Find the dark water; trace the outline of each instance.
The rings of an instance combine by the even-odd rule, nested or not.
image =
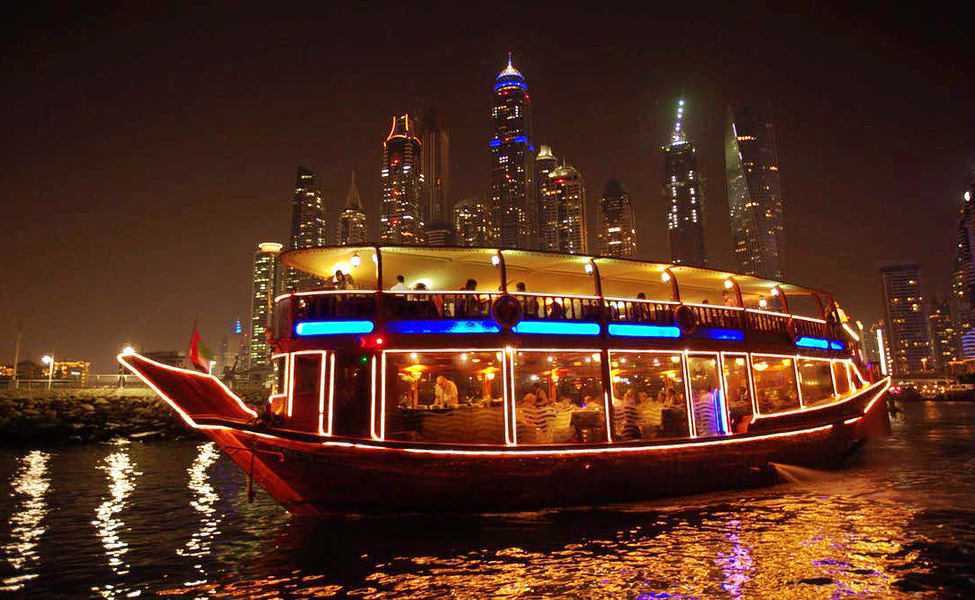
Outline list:
[[[470,517],[424,516],[333,519],[311,523],[291,518],[262,493],[248,505],[243,478],[209,443],[119,443],[51,451],[0,452],[0,548],[0,588],[14,595],[39,596],[309,597],[516,598],[710,598],[975,597],[975,404],[929,403],[906,406],[891,437],[868,446],[847,470],[824,474],[788,469],[794,481],[769,488],[591,510],[567,510]]]

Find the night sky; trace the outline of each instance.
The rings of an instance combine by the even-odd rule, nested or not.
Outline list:
[[[584,174],[592,217],[607,178],[620,178],[635,203],[641,258],[668,259],[660,146],[667,141],[677,97],[686,97],[688,137],[696,144],[703,178],[707,249],[714,266],[732,268],[722,137],[728,102],[768,108],[776,125],[786,212],[787,281],[830,289],[855,316],[869,322],[883,316],[877,265],[886,259],[920,261],[928,292],[948,289],[960,192],[975,162],[975,53],[962,16],[929,4],[902,15],[820,8],[808,13],[755,14],[745,6],[667,14],[659,6],[608,10],[495,2],[481,6],[370,2],[339,10],[321,6],[272,15],[234,7],[134,13],[129,7],[48,8],[4,16],[0,75],[3,137],[0,188],[5,252],[0,260],[0,363],[12,361],[16,321],[24,322],[23,360],[44,354],[92,360],[100,373],[113,368],[112,357],[126,341],[145,351],[185,349],[195,317],[212,349],[236,317],[248,318],[252,256],[257,241],[287,241],[296,165],[304,164],[320,174],[329,207],[330,242],[354,167],[374,235],[379,214],[381,148],[392,114],[438,108],[451,134],[452,201],[488,189],[491,86],[509,51],[531,87],[536,144],[548,144]]]

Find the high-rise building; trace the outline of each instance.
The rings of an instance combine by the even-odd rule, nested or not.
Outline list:
[[[309,169],[299,166],[297,170],[297,177],[292,204],[292,223],[289,249],[299,249],[326,245],[326,212],[325,201],[317,175]],[[317,287],[321,282],[312,276],[289,267],[284,277],[288,292]]]
[[[350,186],[347,194],[344,208],[339,217],[337,236],[337,243],[341,245],[360,244],[367,242],[367,217],[364,209],[356,182],[356,174],[353,170]]]
[[[462,246],[490,246],[493,240],[493,230],[490,222],[491,210],[480,197],[470,197],[462,200],[454,205],[453,211],[454,215],[454,229],[456,237],[456,244]]]
[[[600,254],[607,256],[630,257],[635,255],[637,246],[634,214],[629,195],[617,180],[610,180],[607,184],[600,202],[600,228],[599,232]]]
[[[881,274],[885,301],[887,332],[889,336],[890,362],[895,376],[906,377],[923,373],[932,369],[932,348],[920,280],[920,267],[916,264],[898,264],[881,268]]]
[[[543,227],[546,222],[545,211],[545,197],[548,180],[548,174],[558,166],[558,160],[549,145],[540,145],[534,164],[533,190],[535,211],[534,221],[537,225],[533,247],[545,248]]]
[[[489,143],[491,151],[490,200],[492,219],[498,245],[508,248],[531,248],[533,234],[536,229],[534,222],[537,213],[532,184],[535,152],[532,140],[531,102],[526,81],[522,74],[513,67],[509,53],[508,65],[498,75],[493,88],[494,100],[492,111],[492,124],[493,136]]]
[[[773,125],[766,119],[761,118],[748,109],[736,110],[729,109],[726,133],[725,158],[730,214],[735,254],[743,273],[774,279],[782,279],[784,270],[784,239],[783,206],[778,159]]]
[[[395,244],[420,244],[424,242],[424,226],[421,207],[424,181],[422,170],[422,144],[416,133],[414,123],[408,114],[393,117],[390,131],[384,143],[382,175],[383,185],[383,205],[380,226],[380,237],[383,242]]]
[[[934,362],[934,368],[946,372],[949,362],[959,359],[957,351],[960,336],[953,322],[949,302],[936,298],[932,298],[931,309],[928,316]]]
[[[561,165],[548,174],[548,181],[546,185],[545,214],[546,221],[543,230],[544,249],[573,254],[586,254],[588,250],[586,216],[586,198],[584,182],[580,173],[573,166]]]
[[[972,251],[975,247],[975,175],[972,176],[967,187],[962,193],[952,277],[952,292],[950,305],[953,319],[957,333],[955,352],[958,357],[973,358],[964,354],[961,344],[963,336],[975,326],[975,256]]]
[[[662,147],[665,158],[665,171],[664,194],[667,207],[667,220],[672,263],[679,264],[705,266],[707,262],[704,237],[703,216],[703,199],[701,191],[700,178],[696,162],[696,150],[693,144],[689,142],[683,127],[685,104],[682,98],[678,103],[675,124],[670,143]]]
[[[275,284],[278,280],[279,256],[283,247],[281,243],[266,242],[259,244],[254,258],[249,355],[249,368],[267,367],[270,363],[270,346],[268,342],[268,331],[270,327],[274,297],[278,291]]]
[[[438,113],[430,109],[421,121],[423,129],[423,172],[424,182],[422,216],[425,226],[427,244],[437,246],[452,244],[453,239],[451,222],[452,212],[449,200],[450,163],[449,158],[449,136]]]

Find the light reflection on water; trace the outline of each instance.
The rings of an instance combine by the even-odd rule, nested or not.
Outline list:
[[[8,563],[18,575],[3,578],[0,591],[17,591],[22,589],[29,580],[39,576],[32,569],[41,560],[36,550],[41,537],[45,533],[44,518],[48,511],[48,506],[45,498],[50,486],[48,471],[49,454],[41,451],[31,451],[19,459],[19,467],[10,482],[10,497],[16,499],[13,512],[8,520],[11,540],[4,548]]]
[[[54,452],[36,478],[52,489],[80,489],[98,504],[95,534],[73,517],[81,509],[42,488],[40,516],[27,529],[43,531],[30,538],[9,518],[11,543],[33,542],[33,556],[21,572],[8,560],[0,576],[36,575],[23,584],[25,593],[124,596],[128,594],[225,597],[490,598],[825,598],[975,597],[975,461],[972,444],[975,405],[908,406],[904,420],[894,424],[895,436],[870,445],[848,469],[833,473],[802,473],[806,480],[762,489],[595,509],[556,510],[504,515],[453,516],[438,514],[302,521],[290,518],[264,494],[247,505],[244,476],[208,442],[113,445],[108,453],[63,449],[90,470],[59,471],[58,464],[68,456]],[[105,569],[93,568],[91,556],[57,554],[50,546],[85,545],[96,539],[109,563]],[[26,475],[30,452],[5,460],[0,453],[0,477],[13,482]],[[15,494],[0,500],[0,514],[17,514],[30,495]],[[76,590],[64,589],[65,582],[79,582]]]

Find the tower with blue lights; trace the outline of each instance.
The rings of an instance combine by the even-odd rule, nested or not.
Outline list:
[[[696,163],[696,150],[693,144],[689,142],[683,127],[685,103],[682,98],[678,103],[675,124],[670,143],[662,147],[665,157],[665,175],[664,188],[671,257],[672,263],[704,267],[707,263],[704,238],[702,197],[699,174]]]
[[[531,102],[525,77],[512,65],[510,52],[507,67],[498,74],[493,88],[494,100],[492,111],[493,136],[489,142],[491,154],[490,204],[492,215],[492,227],[496,243],[501,247],[516,248],[533,248],[537,230],[535,198],[532,185],[535,153],[532,138],[531,115]]]

